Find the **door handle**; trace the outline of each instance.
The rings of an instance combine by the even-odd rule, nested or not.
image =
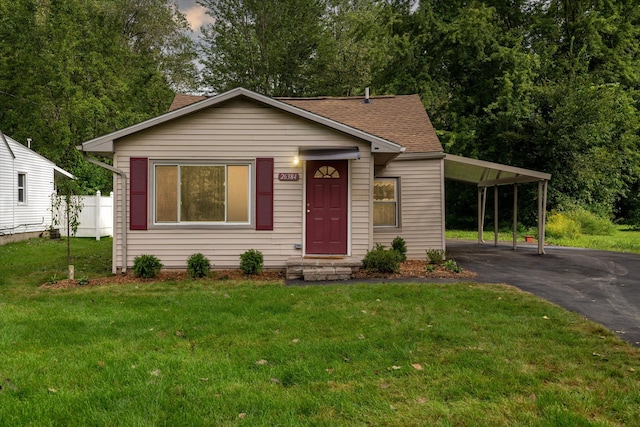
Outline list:
[[[308,209],[307,209],[306,213],[307,211],[307,215],[308,214],[312,211]]]

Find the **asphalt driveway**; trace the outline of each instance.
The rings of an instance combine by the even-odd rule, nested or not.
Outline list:
[[[537,255],[537,246],[523,244],[515,252],[510,244],[496,247],[491,244],[480,244],[476,242],[447,240],[447,249],[459,265],[478,274],[477,282],[490,283],[502,283],[512,285],[584,316],[609,328],[622,338],[636,346],[640,346],[640,255],[572,248],[545,247],[546,255]]]

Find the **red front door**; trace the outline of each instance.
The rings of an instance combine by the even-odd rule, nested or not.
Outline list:
[[[348,186],[348,168],[346,160],[335,160],[331,161],[306,161],[306,254],[338,254],[343,255],[347,253]]]

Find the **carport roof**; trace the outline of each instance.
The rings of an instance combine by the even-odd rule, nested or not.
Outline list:
[[[464,157],[448,154],[446,154],[444,159],[445,165],[445,179],[474,184],[480,187],[488,187],[490,186],[541,181],[549,181],[552,174],[485,161]]]

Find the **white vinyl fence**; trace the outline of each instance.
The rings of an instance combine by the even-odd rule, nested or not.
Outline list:
[[[104,236],[113,236],[113,192],[108,196],[103,196],[102,196],[99,190],[95,196],[80,196],[83,206],[79,216],[79,226],[75,235],[77,237],[95,237],[97,241]],[[67,233],[66,224],[59,224],[60,234],[66,236]],[[64,215],[58,215],[58,218],[64,218]],[[64,202],[61,208],[64,209]]]

